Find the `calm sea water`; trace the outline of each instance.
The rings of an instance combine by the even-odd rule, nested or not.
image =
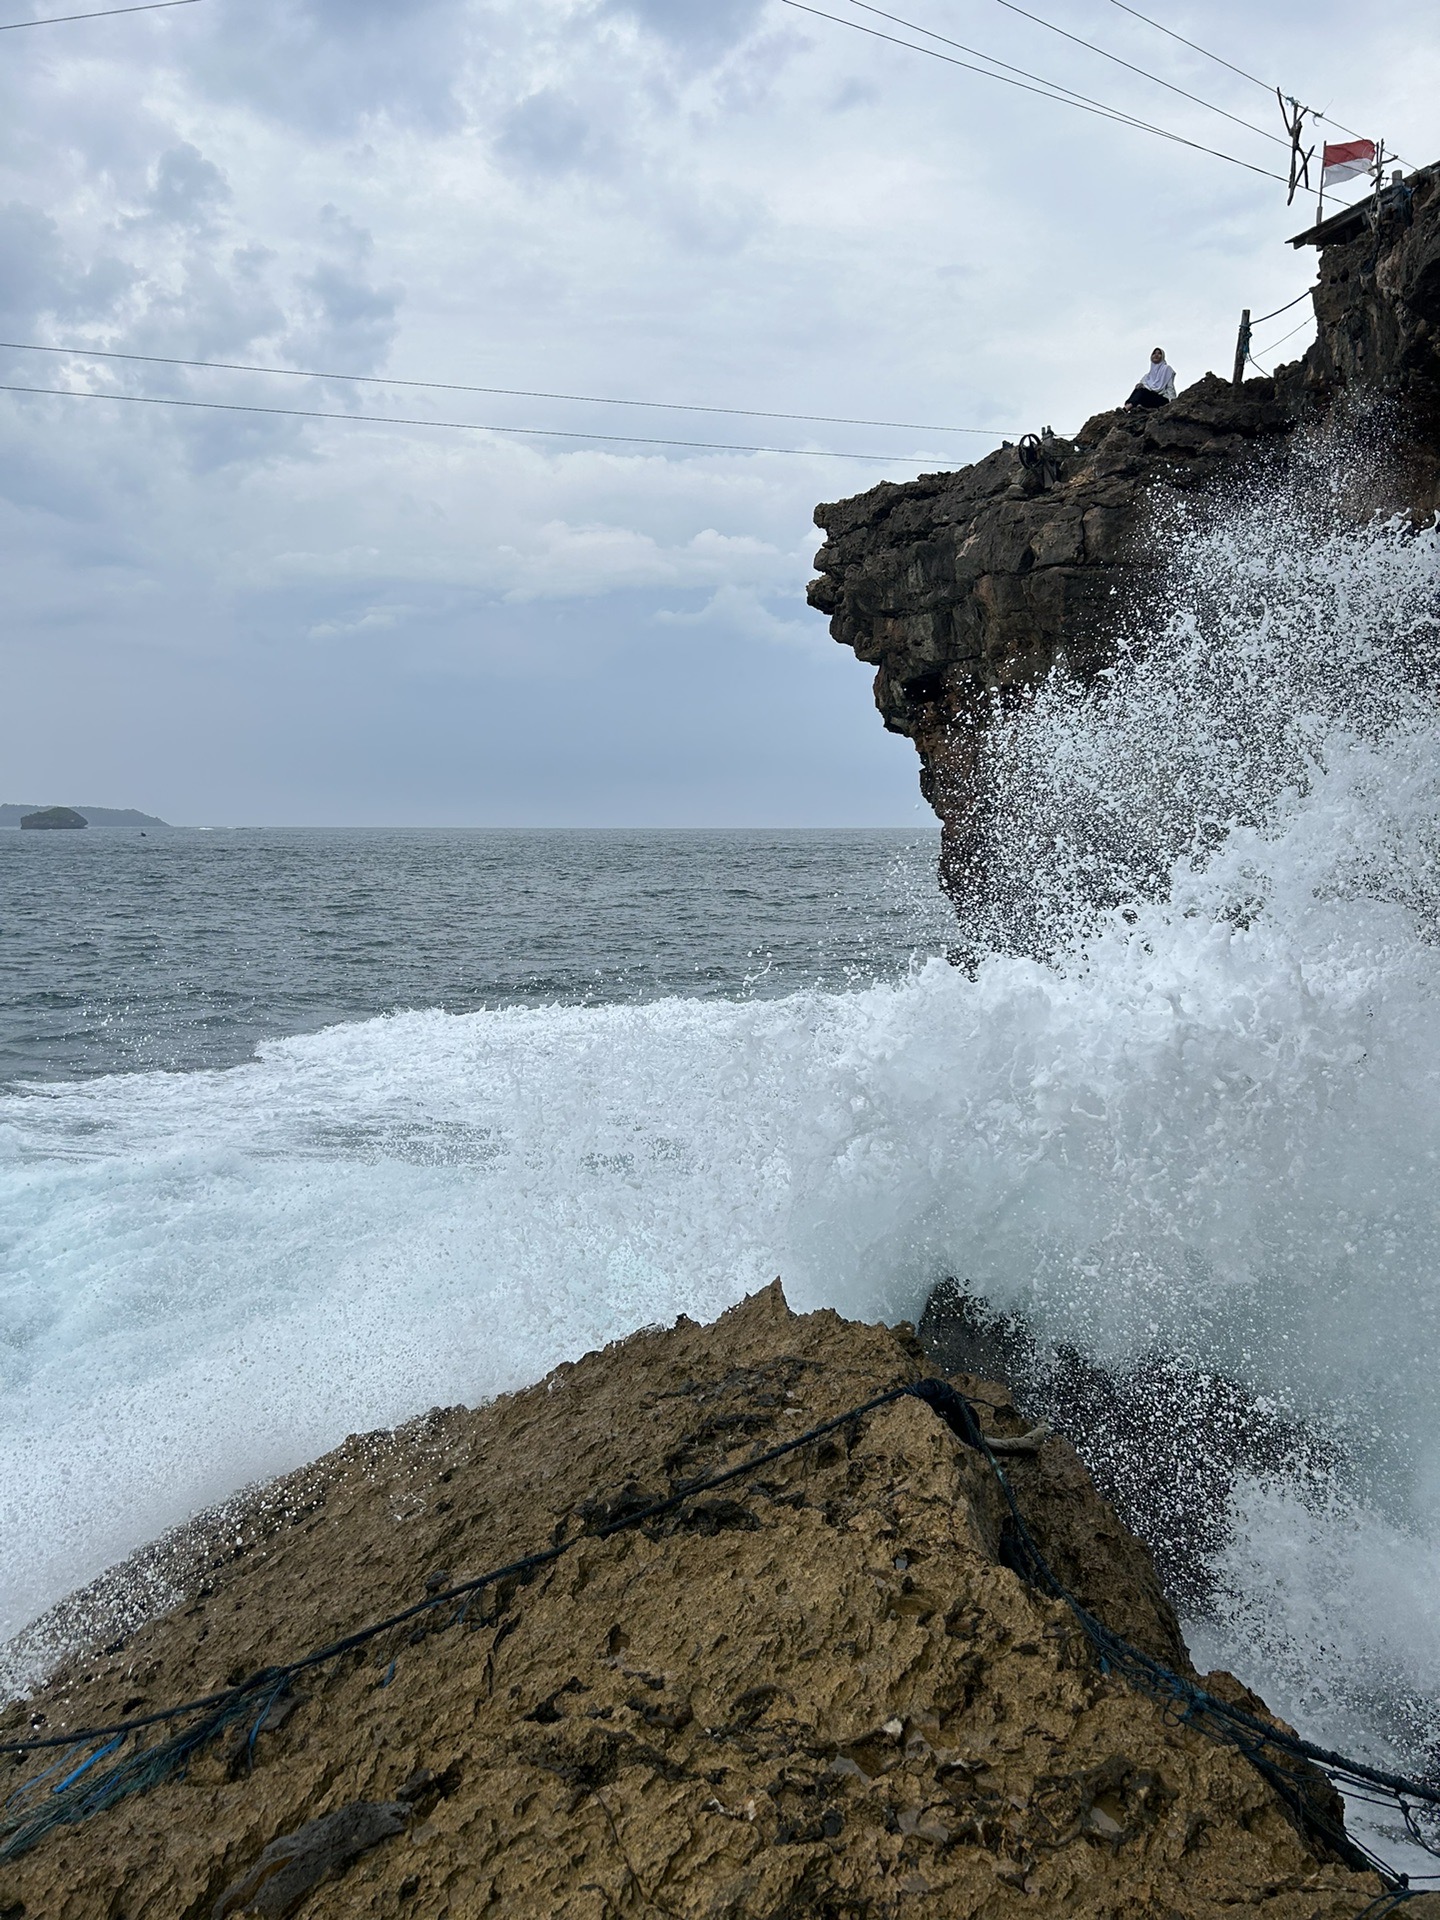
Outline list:
[[[903,973],[914,954],[942,952],[954,922],[934,883],[937,834],[915,831],[229,831],[0,833],[0,1081],[65,1079],[130,1070],[226,1067],[249,1058],[258,1042],[398,1010],[644,1001],[664,996],[777,996],[803,986],[847,987]]]

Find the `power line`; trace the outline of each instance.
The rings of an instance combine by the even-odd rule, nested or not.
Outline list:
[[[1078,103],[1104,117],[1154,132],[1163,131],[1121,109],[1113,108],[1059,82],[1053,82],[936,31],[904,19],[874,5],[868,0],[850,0],[852,4],[866,11],[966,53],[988,63],[987,67],[967,69],[995,78],[1002,78],[1004,73],[1018,75],[1021,82],[1035,81],[1045,91],[1041,97],[1063,98],[1066,104]],[[854,22],[840,18],[839,23],[854,26]],[[917,48],[916,51],[931,52],[929,48]],[[991,68],[1000,68],[1003,72],[990,72]],[[1026,91],[1037,91],[1035,87],[1025,87]],[[896,40],[895,44],[905,45],[910,44]],[[889,39],[891,35],[876,36]],[[958,66],[966,63],[951,62]]]
[[[868,35],[1035,94],[1210,155],[1265,177],[1288,184],[1286,177],[1133,116],[1034,75],[1026,76],[1037,85],[1009,77],[1009,73],[992,70],[1010,65],[983,54],[977,57],[993,62],[989,67],[974,66],[970,63],[819,9],[803,0],[782,0],[782,4]],[[892,22],[949,45],[963,46],[943,35],[875,8],[868,8]],[[1012,67],[1009,72],[1023,73],[1027,70]],[[975,49],[963,47],[964,51],[974,53]]]
[[[0,31],[21,30],[38,26],[88,20],[118,15],[139,13],[199,3],[199,0],[145,0],[145,4],[141,4],[64,16],[53,16],[24,22],[0,23]]]
[[[1156,20],[1140,12],[1124,0],[1111,0],[1113,4],[1160,32],[1261,88],[1269,95],[1283,90],[1255,76]],[[1369,137],[1340,122],[1331,115],[1308,109],[1314,119],[1326,122],[1358,139]]]
[[[616,398],[338,372],[299,369],[247,363],[229,363],[81,347],[0,341],[1,349],[207,370],[228,371],[436,391],[533,398],[590,404],[712,414],[813,423],[855,425],[923,432],[942,432],[1002,439],[1007,430],[1001,430],[794,413],[625,398]]]
[[[1134,73],[1271,141],[1288,147],[1289,143],[1268,129],[1259,126],[1179,86],[1132,63],[1096,44],[1016,4],[1014,0],[996,0],[998,4]]]
[[[1148,125],[1119,110],[1110,108],[1058,83],[1041,81],[1035,86],[1024,84],[1039,77],[932,30],[921,27],[870,5],[866,10],[988,62],[988,66],[980,67],[936,53],[933,48],[921,47],[850,20],[823,12],[798,0],[782,0],[783,3],[896,45],[934,57],[952,65],[993,78],[1048,99],[1058,99],[1067,104],[1078,104],[1102,117],[1124,124],[1143,126]],[[1024,76],[1019,80],[1006,80],[1006,73]],[[852,4],[863,4],[863,0],[852,0]]]
[[[164,396],[149,396],[70,389],[39,388],[0,383],[1,392],[211,411],[392,426],[423,427],[644,446],[670,446],[704,450],[850,460],[892,465],[916,457],[910,456],[718,443],[648,436],[589,433],[576,430],[547,429],[444,420],[261,406],[253,404],[206,401]]]
[[[1260,87],[1268,94],[1275,90],[1271,85],[1178,33],[1127,4],[1127,0],[1111,0],[1113,4],[1162,33]]]

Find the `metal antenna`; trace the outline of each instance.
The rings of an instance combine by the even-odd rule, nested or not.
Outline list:
[[[1315,153],[1315,146],[1303,150],[1301,145],[1306,115],[1314,113],[1291,96],[1283,96],[1277,86],[1276,96],[1291,145],[1287,206],[1293,203],[1296,192],[1302,183],[1309,191],[1309,164]]]

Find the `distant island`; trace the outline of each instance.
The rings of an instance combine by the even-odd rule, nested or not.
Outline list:
[[[169,823],[134,809],[95,807],[71,808],[67,807],[0,804],[0,830],[30,828],[92,828],[172,831]]]
[[[22,815],[19,824],[21,829],[48,830],[70,830],[88,828],[88,819],[77,811],[66,807],[51,807]]]

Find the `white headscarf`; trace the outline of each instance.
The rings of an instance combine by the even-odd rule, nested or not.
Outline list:
[[[1152,361],[1143,377],[1142,384],[1145,388],[1158,392],[1167,393],[1173,398],[1175,377],[1174,370],[1163,359],[1158,363]]]

